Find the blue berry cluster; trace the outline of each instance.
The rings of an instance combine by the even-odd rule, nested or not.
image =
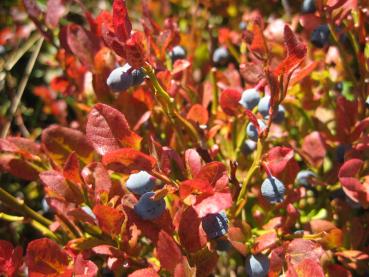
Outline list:
[[[137,195],[141,195],[138,201],[134,207],[134,211],[144,220],[153,220],[159,218],[165,210],[166,206],[164,199],[156,200],[151,199],[156,194],[152,191],[155,185],[155,179],[150,174],[145,171],[141,171],[130,175],[126,182],[126,188],[131,192]]]

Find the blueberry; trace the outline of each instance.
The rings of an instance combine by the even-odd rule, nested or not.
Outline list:
[[[285,118],[285,109],[283,105],[278,105],[278,108],[273,118],[273,122],[279,124],[283,122]]]
[[[261,186],[261,194],[271,203],[278,203],[283,201],[283,199],[285,191],[285,187],[283,183],[280,180],[273,176],[271,176],[266,179],[263,182]]]
[[[268,118],[269,114],[270,105],[270,101],[271,97],[267,95],[260,99],[260,100],[258,104],[258,109],[259,113],[261,113],[264,118]]]
[[[223,210],[222,212],[214,214],[209,214],[202,218],[202,226],[209,239],[214,239],[225,235],[228,231],[228,219],[225,212]]]
[[[241,100],[239,102],[241,105],[247,109],[251,110],[258,105],[258,104],[260,100],[260,93],[255,89],[248,89],[242,92]]]
[[[164,211],[166,207],[166,205],[164,199],[161,199],[156,201],[151,199],[152,196],[154,196],[154,192],[147,192],[142,195],[137,203],[134,207],[134,210],[142,219],[147,220],[152,220],[157,218],[161,216]]]
[[[226,251],[230,250],[232,246],[230,242],[227,239],[223,238],[219,238],[215,240],[215,247],[217,251]]]
[[[244,154],[249,154],[253,152],[256,148],[257,144],[256,142],[250,139],[246,139],[248,140],[245,140],[243,145],[242,150]]]
[[[322,48],[329,43],[330,31],[328,25],[324,24],[319,26],[312,32],[310,40],[313,45],[318,48]]]
[[[128,190],[135,194],[140,195],[150,191],[154,188],[155,182],[154,178],[149,174],[145,171],[140,171],[140,172],[133,174],[130,175],[126,182],[126,186]]]
[[[128,89],[133,86],[136,86],[142,83],[145,75],[141,69],[135,69],[130,72],[131,67],[129,64],[125,64],[123,67],[119,67],[115,69],[112,71],[107,79],[107,84],[112,90],[117,92],[120,91],[124,91]]]
[[[257,129],[251,121],[247,126],[246,131],[249,139],[256,142],[258,139],[258,133]],[[258,119],[258,122],[261,129],[262,130],[266,128],[266,125],[262,120]]]
[[[182,59],[185,59],[186,57],[186,51],[182,46],[176,45],[178,46],[173,47],[172,51],[169,54],[170,58],[171,58],[173,64],[176,60]]]
[[[215,64],[218,65],[222,66],[226,65],[230,58],[228,51],[226,47],[221,47],[219,48],[218,48],[214,51],[212,59]]]
[[[314,13],[316,11],[315,0],[304,0],[304,1],[301,7],[301,13],[306,14],[310,13]]]
[[[297,175],[295,180],[296,184],[305,186],[309,186],[311,178],[316,176],[316,174],[309,170],[301,170]]]
[[[269,269],[269,260],[267,256],[260,254],[256,254],[258,255],[249,255],[246,259],[245,267],[247,272],[248,276],[253,277],[263,277],[268,275]]]
[[[351,148],[351,146],[347,144],[340,144],[336,149],[336,159],[338,163],[344,163],[345,159],[345,155],[347,151]]]
[[[102,277],[113,277],[115,276],[113,271],[112,271],[107,268],[105,268],[101,269],[101,273],[100,271]]]
[[[368,108],[369,110],[369,95],[366,99],[365,104],[366,108]]]

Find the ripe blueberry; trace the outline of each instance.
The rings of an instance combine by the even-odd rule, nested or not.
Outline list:
[[[322,48],[329,43],[330,31],[328,25],[324,24],[319,26],[312,32],[310,40],[313,45],[318,48]]]
[[[267,275],[269,271],[269,260],[267,256],[260,254],[256,254],[258,255],[249,255],[246,259],[245,268],[248,275],[248,276],[253,277],[262,277],[267,276]]]
[[[316,11],[315,0],[304,0],[304,1],[301,7],[301,13],[306,14],[310,13],[314,13]]]
[[[250,139],[246,139],[244,142],[242,149],[243,153],[245,154],[249,154],[253,152],[256,148],[257,144],[256,142]]]
[[[366,99],[365,104],[366,108],[368,108],[369,110],[369,95]]]
[[[173,64],[176,60],[181,59],[185,59],[186,57],[186,51],[182,46],[176,45],[178,46],[173,47],[172,51],[169,54],[170,58],[171,58]]]
[[[317,176],[312,171],[308,170],[301,170],[297,175],[295,180],[296,184],[305,186],[309,186],[311,178]]]
[[[156,201],[151,199],[152,196],[154,196],[154,192],[147,192],[142,195],[137,203],[134,207],[134,210],[142,219],[147,220],[152,220],[157,218],[161,216],[164,211],[166,207],[166,205],[164,199],[161,199]]]
[[[144,74],[142,70],[140,69],[135,69],[131,71],[131,67],[129,64],[125,64],[123,67],[119,67],[113,70],[110,74],[107,79],[107,84],[114,92],[124,91],[128,89],[133,86],[136,86],[142,83],[144,79]]]
[[[256,142],[258,139],[258,131],[256,127],[251,121],[247,126],[246,131],[249,139]],[[258,122],[261,130],[265,129],[266,127],[266,125],[262,120],[258,119]]]
[[[259,113],[261,113],[264,118],[268,118],[269,114],[270,104],[270,96],[266,95],[267,96],[262,97],[259,102],[258,105],[258,109]]]
[[[218,65],[222,66],[226,65],[229,60],[230,57],[228,51],[226,47],[222,47],[218,48],[214,51],[212,59],[215,64]]]
[[[255,89],[248,89],[242,92],[241,100],[239,102],[241,105],[247,109],[251,110],[258,105],[258,104],[260,100],[260,93]]]
[[[140,195],[150,191],[154,188],[155,182],[154,178],[149,174],[145,171],[140,171],[140,172],[133,174],[130,175],[126,182],[126,186],[128,190],[135,194]]]
[[[283,199],[285,191],[285,187],[283,183],[280,180],[273,176],[271,176],[266,179],[263,182],[261,186],[261,194],[271,203],[278,203],[283,201]]]
[[[223,210],[222,212],[214,214],[209,214],[202,218],[202,226],[209,239],[214,239],[225,235],[228,231],[228,219],[225,212]]]
[[[283,105],[278,105],[278,108],[274,116],[273,117],[273,122],[278,124],[282,123],[285,118],[285,109]]]
[[[233,246],[231,244],[227,239],[223,237],[224,238],[219,238],[215,240],[215,247],[217,251],[226,251],[231,250],[229,249]]]

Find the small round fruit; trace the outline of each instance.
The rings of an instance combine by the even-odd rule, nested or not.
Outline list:
[[[345,159],[345,155],[348,150],[350,150],[351,146],[352,145],[346,144],[340,144],[336,149],[335,153],[336,155],[336,159],[338,163],[344,163]]]
[[[305,14],[314,13],[316,11],[315,0],[304,0],[304,1],[301,7],[301,13]]]
[[[113,91],[117,92],[126,90],[133,86],[136,86],[140,84],[144,81],[144,76],[145,76],[142,70],[140,69],[135,69],[131,70],[131,67],[127,62],[124,66],[114,69],[110,74],[107,79],[107,84],[110,88]]]
[[[257,144],[256,142],[250,139],[246,139],[244,142],[242,149],[243,153],[245,154],[249,154],[253,152],[256,148]]]
[[[369,95],[366,99],[365,104],[366,108],[368,108],[369,110]]]
[[[133,174],[130,175],[126,182],[126,186],[128,190],[135,194],[140,195],[153,190],[155,183],[155,179],[150,174],[145,171],[140,171],[140,172]]]
[[[273,176],[271,176],[266,179],[263,182],[261,186],[261,194],[271,203],[278,203],[283,202],[284,195],[285,191],[285,187],[283,183],[280,180]]]
[[[277,124],[279,124],[283,122],[285,118],[285,109],[283,105],[278,105],[278,109],[275,114],[273,118],[273,122]]]
[[[173,64],[176,60],[182,59],[185,59],[186,57],[186,51],[182,46],[176,45],[178,46],[174,46],[172,50],[169,54],[169,55],[171,59]]]
[[[215,240],[215,247],[217,251],[223,251],[225,252],[231,249],[232,245],[231,244],[228,240],[229,239],[227,239],[223,237],[224,238],[219,238]]]
[[[262,97],[259,102],[258,105],[258,111],[264,118],[268,118],[269,114],[270,105],[270,101],[271,97],[267,95],[263,97]]]
[[[258,90],[254,89],[246,89],[248,90],[244,90],[242,94],[241,99],[239,102],[241,105],[247,109],[251,110],[258,105],[258,104],[260,100],[260,94]]]
[[[249,139],[256,142],[258,139],[258,131],[256,127],[251,121],[247,126],[246,131]],[[258,119],[258,123],[260,127],[261,130],[264,130],[266,127],[266,125],[262,120]]]
[[[147,192],[142,195],[137,203],[134,207],[134,210],[142,219],[147,220],[153,220],[159,218],[165,210],[166,206],[164,199],[161,199],[156,201],[151,199],[152,196],[154,196],[154,192]]]
[[[264,277],[268,275],[270,262],[267,256],[260,254],[256,254],[258,255],[249,255],[246,259],[245,268],[248,275],[248,276],[253,277]]]
[[[214,239],[225,235],[228,231],[228,219],[225,212],[223,210],[222,212],[214,214],[209,214],[202,218],[202,226],[209,239]]]
[[[217,65],[223,66],[226,65],[230,58],[228,51],[226,47],[220,47],[215,50],[212,57],[213,62]]]
[[[319,26],[312,32],[310,40],[313,45],[318,48],[322,48],[329,43],[330,31],[328,25],[324,24]]]
[[[301,170],[297,175],[295,181],[296,184],[298,185],[309,186],[311,178],[317,176],[312,171],[308,170]]]

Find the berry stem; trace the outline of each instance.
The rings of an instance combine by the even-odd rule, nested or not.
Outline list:
[[[257,144],[256,156],[243,182],[242,187],[237,199],[235,210],[234,217],[237,217],[240,213],[245,205],[247,201],[246,195],[247,191],[247,187],[250,182],[252,177],[257,170],[259,168],[263,151],[263,144],[260,139],[258,139]]]
[[[175,105],[174,98],[171,97],[160,84],[157,78],[151,65],[147,64],[143,69],[150,79],[152,85],[154,89],[158,94],[160,102],[166,112],[166,114],[171,122],[174,120],[174,125],[178,124],[182,124],[188,132],[192,138],[193,142],[197,147],[200,143],[200,138],[198,133],[192,124],[181,115],[180,114]]]

